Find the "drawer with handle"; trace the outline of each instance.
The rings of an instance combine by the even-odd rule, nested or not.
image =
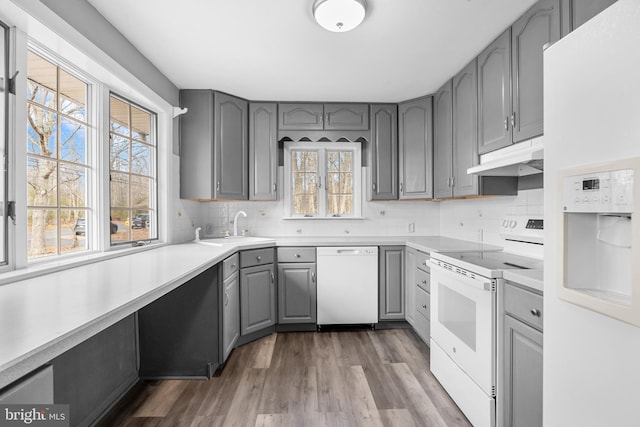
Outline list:
[[[420,269],[426,272],[430,272],[429,261],[431,256],[427,253],[419,251],[417,251],[416,254],[416,266]]]
[[[237,253],[227,258],[223,262],[223,279],[227,279],[229,277],[234,273],[238,271],[239,267],[239,258]]]
[[[277,250],[277,254],[278,262],[283,263],[308,262],[316,262],[316,251],[315,247],[279,247]]]
[[[418,286],[425,291],[429,293],[430,293],[430,273],[428,273],[422,270],[416,268],[415,273],[415,278],[417,286]]]
[[[274,263],[274,248],[270,247],[269,248],[257,249],[244,251],[240,252],[240,267],[243,268],[267,264]]]
[[[528,324],[541,331],[543,330],[543,295],[526,290],[519,286],[515,285],[510,282],[505,282],[504,291],[504,311],[510,315]]]
[[[419,286],[416,290],[416,308],[418,312],[423,315],[426,319],[430,319],[430,295],[422,289]]]

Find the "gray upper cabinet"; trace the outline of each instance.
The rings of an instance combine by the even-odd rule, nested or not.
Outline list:
[[[277,103],[250,103],[249,109],[249,200],[277,200],[277,170],[278,152],[277,129]]]
[[[380,247],[379,256],[379,320],[405,320],[405,297],[404,292],[405,288],[404,271],[404,246],[389,246],[387,247]]]
[[[562,34],[564,36],[577,28],[616,2],[616,0],[562,0]]]
[[[557,41],[560,37],[560,0],[541,0],[525,13],[512,27],[513,111],[512,121],[513,131],[513,143],[519,142],[543,134],[543,48],[545,44]]]
[[[316,262],[300,262],[298,263],[278,263],[278,321],[280,324],[291,323],[316,323]]]
[[[478,164],[477,137],[477,74],[476,59],[469,64],[453,78],[452,88],[453,94],[453,124],[452,145],[453,153],[452,157],[453,163],[453,197],[478,195],[478,176],[467,174],[467,169]]]
[[[248,101],[228,95],[208,90],[181,90],[180,95],[180,105],[189,109],[188,113],[180,116],[180,198],[208,200],[217,199],[248,200]]]
[[[433,134],[432,97],[428,96],[399,104],[398,110],[399,122],[399,173],[400,179],[399,188],[399,199],[427,199],[433,197]]]
[[[283,130],[322,130],[324,126],[324,111],[323,104],[308,104],[294,103],[290,104],[284,103],[280,103],[278,111],[278,129]]]
[[[450,80],[442,86],[434,96],[434,198],[449,198],[453,196],[452,183],[453,170],[452,151],[453,138],[452,133],[452,111],[452,81]]]
[[[485,49],[477,58],[478,76],[478,149],[480,155],[512,144],[511,127],[511,118],[512,114],[511,101],[511,30],[508,29]]]
[[[398,150],[397,127],[397,104],[373,104],[370,106],[371,128],[370,159],[371,173],[371,200],[394,200],[398,198]]]
[[[369,113],[367,104],[350,104],[346,103],[330,104],[310,103],[306,104],[302,103],[279,103],[278,124],[278,130],[365,130],[369,129]]]

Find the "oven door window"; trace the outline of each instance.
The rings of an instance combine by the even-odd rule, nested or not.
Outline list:
[[[438,301],[439,306],[438,317],[438,322],[442,325],[474,351],[476,350],[476,302],[446,286],[439,284]]]

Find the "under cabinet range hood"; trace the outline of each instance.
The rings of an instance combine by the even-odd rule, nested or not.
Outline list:
[[[541,137],[506,147],[480,156],[480,164],[467,169],[467,173],[482,176],[523,176],[543,173],[544,146]]]

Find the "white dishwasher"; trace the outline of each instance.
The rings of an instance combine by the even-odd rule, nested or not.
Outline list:
[[[352,324],[375,324],[378,320],[378,247],[317,247],[317,325]]]

